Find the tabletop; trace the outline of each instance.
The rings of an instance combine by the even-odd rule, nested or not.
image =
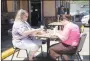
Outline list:
[[[53,30],[48,29],[46,32],[47,32],[47,33],[39,35],[40,34],[36,35],[35,36],[35,37],[40,38],[42,40],[48,41],[47,42],[47,58],[49,56],[48,49],[49,51],[50,45],[50,41],[55,41],[57,39],[59,38],[56,36],[51,35],[53,34]],[[52,39],[56,39],[54,40],[50,40]]]
[[[61,25],[63,24],[60,22],[53,22],[48,24],[49,25],[58,25],[56,26]]]
[[[43,38],[46,38],[57,39],[58,37],[53,35],[54,31],[52,30],[47,30],[47,33],[46,34],[38,35],[40,34],[36,35],[34,36],[36,37],[45,39]]]

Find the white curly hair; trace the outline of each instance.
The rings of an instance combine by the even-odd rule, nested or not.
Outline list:
[[[22,20],[22,16],[26,13],[27,13],[27,11],[22,9],[18,10],[18,11],[16,15],[15,20]]]

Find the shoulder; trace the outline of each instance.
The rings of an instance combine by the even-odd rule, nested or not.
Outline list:
[[[76,24],[72,23],[71,28],[73,30],[79,31],[79,26]]]
[[[14,22],[13,27],[18,28],[24,25],[22,22]]]
[[[77,30],[75,29],[79,30],[79,29],[78,25],[75,24],[71,22],[65,26],[66,29],[71,30]]]
[[[67,28],[71,28],[72,27],[72,23],[71,22],[69,23],[64,27]]]
[[[70,26],[79,28],[79,26],[78,25],[71,22],[71,25]]]
[[[73,24],[73,27],[78,28],[80,27],[76,24]]]

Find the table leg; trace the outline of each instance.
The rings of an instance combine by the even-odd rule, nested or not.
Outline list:
[[[61,30],[63,30],[64,26],[61,26]]]
[[[50,43],[50,39],[48,39],[47,42],[47,58],[49,55],[49,51]]]
[[[58,30],[60,30],[60,26],[58,26]]]
[[[60,25],[58,26],[58,30],[63,30],[64,26]]]

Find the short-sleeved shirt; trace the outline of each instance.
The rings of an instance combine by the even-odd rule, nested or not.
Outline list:
[[[60,35],[64,37],[61,37],[62,41],[62,43],[64,43],[68,45],[75,46],[77,46],[79,42],[80,36],[80,30],[78,26],[78,25],[75,24],[70,22],[71,23],[69,23],[66,25],[65,25],[63,30],[61,34]]]
[[[28,39],[28,36],[26,36],[22,35],[23,32],[29,30],[31,30],[31,26],[26,22],[23,22],[19,21],[21,22],[17,21],[19,22],[14,22],[13,29],[12,27],[12,32],[13,40],[19,40],[24,39]]]
[[[16,21],[16,23],[15,21],[12,29],[12,33],[13,41],[12,42],[15,48],[16,47],[22,49],[26,49],[30,51],[35,51],[39,49],[39,45],[40,47],[42,45],[42,41],[38,40],[33,36],[29,35],[25,35],[22,33],[28,30],[31,30],[29,31],[33,30],[30,25],[26,22],[23,22],[19,20]]]

